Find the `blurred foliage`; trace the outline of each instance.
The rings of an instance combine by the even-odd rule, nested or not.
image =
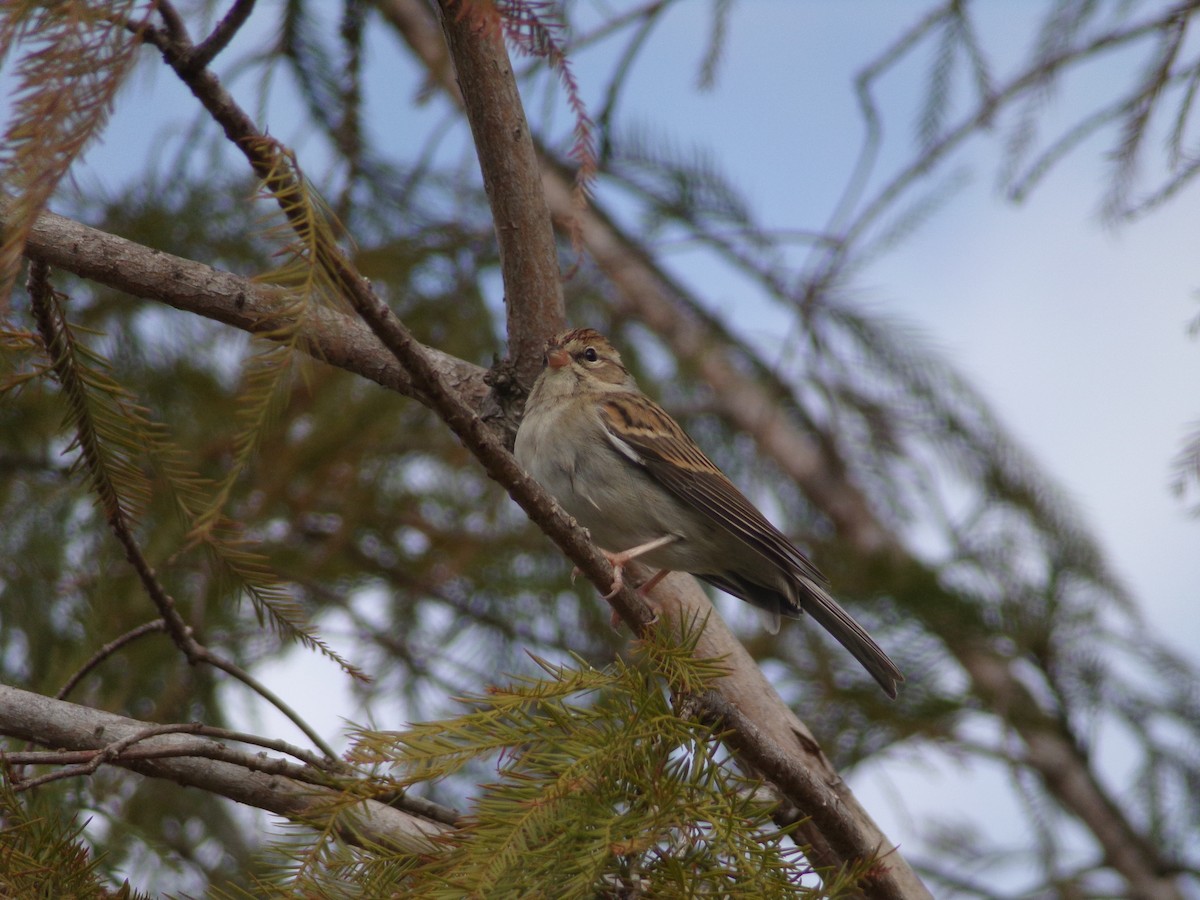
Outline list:
[[[0,894],[7,897],[56,897],[77,900],[140,900],[149,896],[132,889],[127,880],[115,889],[109,887],[87,842],[81,838],[82,827],[72,822],[56,804],[44,800],[18,800],[6,783],[0,787]]]

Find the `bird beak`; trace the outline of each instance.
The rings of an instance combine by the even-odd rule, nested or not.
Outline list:
[[[553,369],[559,369],[568,365],[570,361],[570,355],[565,349],[559,348],[548,350],[546,357],[548,366]]]

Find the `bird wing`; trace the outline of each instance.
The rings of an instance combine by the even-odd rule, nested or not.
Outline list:
[[[800,586],[799,597],[804,609],[866,668],[892,699],[897,696],[897,684],[904,681],[904,675],[865,630],[828,594],[826,578],[728,479],[664,410],[640,394],[621,394],[599,403],[599,415],[609,441],[624,457],[640,467],[677,498],[705,514],[772,563],[791,573]],[[738,572],[696,573],[708,582],[771,613],[799,614],[792,599],[769,586],[756,584]]]
[[[645,470],[649,475],[680,500],[708,516],[771,562],[821,585],[829,583],[820,571],[778,530],[762,514],[661,407],[639,394],[622,394],[599,403],[599,415],[610,443],[625,457]]]

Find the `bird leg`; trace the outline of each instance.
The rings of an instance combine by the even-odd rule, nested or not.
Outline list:
[[[623,576],[623,569],[626,564],[640,556],[678,540],[679,536],[675,534],[668,534],[616,554],[605,551],[601,551],[613,566],[614,570],[614,579],[610,593],[603,597],[607,600],[612,599],[621,589],[624,585]],[[643,593],[659,581],[665,574],[667,570],[662,570],[638,590]]]
[[[665,568],[660,570],[648,580],[638,587],[637,592],[643,596],[647,596],[650,590],[651,590],[670,573],[670,569]]]
[[[665,568],[658,571],[658,572],[637,588],[636,593],[649,601],[648,594],[671,570]],[[611,627],[615,630],[620,626],[620,617],[615,608],[612,612],[610,620]],[[651,620],[651,624],[658,621],[658,615],[656,611],[654,618]]]

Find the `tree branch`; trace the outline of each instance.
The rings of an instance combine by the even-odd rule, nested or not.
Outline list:
[[[149,777],[168,779],[186,787],[194,787],[309,825],[320,826],[334,820],[337,832],[348,842],[361,847],[381,846],[405,853],[437,853],[437,837],[447,832],[448,827],[403,810],[403,797],[390,806],[369,799],[348,807],[341,791],[300,780],[310,769],[278,760],[279,772],[264,773],[261,754],[239,754],[207,738],[171,733],[137,740],[159,726],[0,685],[0,734],[44,746],[75,751],[93,751],[136,740],[143,753],[113,756],[111,763]],[[156,751],[194,755],[155,757]]]
[[[252,334],[286,333],[296,324],[283,313],[285,291],[139,244],[45,211],[37,217],[24,250],[27,257],[137,297],[159,302],[232,326]],[[308,312],[299,332],[298,345],[314,358],[356,374],[429,405],[401,366],[359,318],[317,307]],[[443,381],[450,384],[477,409],[482,409],[489,389],[484,382],[484,369],[426,346],[425,353]],[[7,227],[12,201],[0,193],[0,227]]]
[[[73,674],[56,694],[55,699],[64,700],[81,680],[102,662],[128,644],[148,634],[165,632],[167,623],[160,618],[147,622],[128,631],[104,645],[98,650]]]
[[[468,10],[450,0],[440,0],[441,25],[452,59],[492,213],[505,292],[509,353],[519,381],[527,390],[538,376],[545,339],[564,330],[567,323],[560,282],[555,236],[540,177],[535,148],[500,30],[476,22]]]
[[[249,17],[255,5],[255,0],[235,0],[230,9],[210,34],[193,51],[188,64],[195,68],[204,68],[225,48]]]

